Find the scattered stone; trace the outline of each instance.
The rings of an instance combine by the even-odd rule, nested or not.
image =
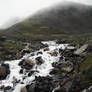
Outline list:
[[[47,46],[45,49],[44,47],[44,51],[49,51],[49,48]]]
[[[33,70],[28,73],[28,77],[29,77],[33,74],[35,73],[39,73],[39,71],[35,70]]]
[[[40,64],[44,63],[44,61],[40,55],[38,58],[37,56],[36,60],[35,58],[37,65],[42,65]]]
[[[38,54],[36,55],[42,54],[44,54],[40,51],[36,53]]]
[[[30,52],[30,50],[28,49],[23,49],[21,52],[22,55],[29,54]]]
[[[32,53],[31,52],[31,56],[34,56],[36,54]]]
[[[23,69],[20,69],[19,73],[22,74],[23,74]]]
[[[57,52],[53,51],[55,52],[50,51],[46,52],[52,56],[57,56]]]

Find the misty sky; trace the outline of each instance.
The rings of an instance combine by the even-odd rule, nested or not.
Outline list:
[[[12,19],[16,17],[20,17],[19,18],[25,17],[32,14],[36,12],[36,11],[49,6],[61,1],[72,1],[88,4],[92,4],[92,0],[0,0],[0,26],[1,28],[3,24],[7,23],[7,21]]]

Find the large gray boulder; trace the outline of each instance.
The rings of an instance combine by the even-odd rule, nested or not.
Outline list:
[[[88,48],[88,44],[86,44],[82,46],[75,51],[74,54],[79,55],[83,54],[83,51],[84,53],[87,49]]]

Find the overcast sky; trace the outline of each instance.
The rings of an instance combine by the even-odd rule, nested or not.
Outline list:
[[[19,17],[20,18],[25,17],[32,14],[36,12],[36,11],[49,6],[61,1],[73,1],[82,3],[91,4],[92,4],[92,0],[0,0],[0,27],[6,23],[8,22],[6,21],[13,19],[11,18]]]

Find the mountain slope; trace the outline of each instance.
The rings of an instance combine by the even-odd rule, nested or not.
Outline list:
[[[35,36],[35,37],[39,39],[40,38],[44,36],[46,36],[43,38],[46,38],[48,36],[64,34],[69,33],[69,34],[74,33],[72,34],[81,33],[92,33],[92,6],[89,6],[77,3],[69,2],[68,2],[63,5],[64,4],[58,4],[50,8],[39,11],[35,14],[27,19],[21,22],[16,24],[9,28],[4,31],[3,30],[3,35],[6,35],[12,37],[16,37],[14,38],[20,37],[18,38],[23,37],[25,39],[29,37],[30,39]]]

